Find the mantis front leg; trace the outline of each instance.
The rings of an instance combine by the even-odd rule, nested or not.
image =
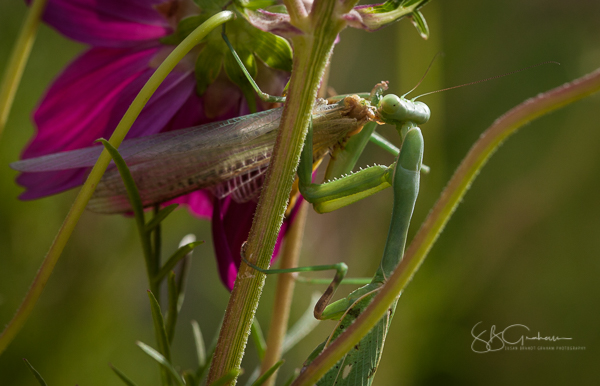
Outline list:
[[[343,207],[391,186],[393,165],[389,167],[381,166],[374,166],[341,178],[321,184],[312,184],[312,177],[313,154],[312,145],[312,123],[310,123],[307,135],[301,156],[300,164],[298,170],[299,185],[300,191],[305,199],[312,204],[315,210],[320,213],[326,213]]]
[[[403,256],[407,238],[408,229],[418,194],[424,145],[423,138],[419,128],[406,123],[403,127],[405,134],[401,150],[393,171],[392,184],[394,195],[393,211],[384,253],[378,270],[370,283],[356,290],[346,297],[331,304],[324,309],[323,314],[324,318],[341,319],[336,328],[326,341],[314,350],[307,360],[306,365],[310,364],[330,342],[336,339],[367,307],[376,293],[400,262]],[[373,377],[379,363],[388,329],[395,310],[395,302],[388,312],[366,336],[339,362],[316,383],[320,385],[371,385]]]

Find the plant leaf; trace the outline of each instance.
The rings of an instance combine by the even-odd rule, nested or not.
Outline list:
[[[429,0],[389,0],[382,4],[366,5],[356,7],[347,17],[350,26],[367,30],[368,31],[375,31],[414,13],[420,8],[429,2]]]
[[[201,95],[205,92],[206,88],[216,80],[220,72],[225,56],[225,52],[216,44],[208,43],[200,52],[196,61],[195,68],[195,75],[197,84],[196,89],[197,93]]]
[[[204,367],[206,364],[206,350],[204,341],[202,333],[199,325],[197,321],[193,320],[191,322],[192,326],[198,361],[199,367]]]
[[[178,316],[178,291],[175,274],[172,270],[168,276],[168,304],[167,319],[165,328],[169,346],[172,342],[174,336],[175,328]]]
[[[160,225],[163,220],[177,208],[180,204],[173,204],[159,210],[151,220],[146,224],[145,229],[146,232],[150,232],[154,230],[158,226]]]
[[[148,355],[162,366],[168,371],[169,371],[178,384],[180,386],[185,386],[184,382],[178,373],[169,361],[160,353],[151,347],[139,341],[135,343]]]
[[[137,222],[143,224],[145,223],[144,219],[143,206],[137,187],[129,170],[125,162],[116,148],[106,140],[102,138],[96,140],[102,143],[111,156],[117,167],[127,191],[128,197],[134,212]]]
[[[286,360],[280,360],[270,368],[253,383],[252,386],[260,386],[264,384],[277,370],[285,361]]]
[[[284,339],[282,346],[282,353],[286,353],[305,337],[319,324],[319,320],[314,318],[314,308],[321,295],[318,293],[313,293],[308,308],[296,322],[288,331]]]
[[[131,386],[137,386],[135,383],[122,372],[117,368],[111,364],[109,364],[110,367],[115,373],[126,385]]]
[[[33,374],[41,386],[47,386],[46,382],[45,381],[41,375],[30,363],[26,358],[23,358],[24,362],[28,365],[30,370]]]
[[[170,361],[170,349],[168,339],[166,333],[164,321],[161,310],[160,306],[153,293],[148,290],[148,295],[150,302],[153,321],[155,326],[155,330],[157,334],[157,339],[161,355],[164,355],[167,361]]]
[[[284,71],[291,72],[292,68],[293,58],[292,48],[286,39],[276,35],[256,29],[252,29],[250,32],[253,38],[254,52],[266,65],[272,68]]]
[[[167,261],[159,271],[153,280],[156,282],[160,282],[176,265],[178,262],[192,252],[195,247],[204,243],[204,241],[195,241],[180,247],[176,252],[171,255]]]
[[[244,372],[240,369],[231,369],[231,370],[220,378],[213,382],[210,386],[221,386],[229,383],[234,380],[240,375]]]
[[[426,21],[424,17],[420,11],[417,11],[410,15],[413,24],[416,28],[423,39],[427,40],[429,36],[429,29]]]
[[[259,356],[260,360],[264,359],[266,348],[266,342],[262,330],[258,321],[255,316],[251,328],[251,334]]]

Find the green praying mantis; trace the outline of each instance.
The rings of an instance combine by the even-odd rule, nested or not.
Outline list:
[[[344,262],[332,265],[274,270],[263,270],[244,259],[245,263],[264,273],[282,273],[336,269],[336,276],[315,306],[314,314],[317,319],[334,319],[340,321],[331,336],[312,353],[306,364],[310,363],[320,352],[360,315],[402,259],[406,243],[408,229],[418,194],[424,147],[423,137],[418,126],[427,122],[430,114],[427,105],[390,94],[382,98],[382,93],[386,88],[385,84],[380,84],[372,91],[370,102],[362,101],[371,107],[377,106],[373,114],[374,120],[395,125],[402,139],[402,143],[396,162],[389,167],[373,166],[322,184],[312,184],[312,171],[314,159],[313,144],[314,124],[310,124],[298,167],[299,189],[305,199],[320,213],[336,210],[391,186],[394,193],[392,216],[384,252],[379,268],[370,282],[334,303],[328,304],[348,270]],[[370,385],[377,369],[390,323],[395,310],[395,302],[383,319],[362,339],[360,343],[329,371],[317,384],[322,385]],[[351,170],[358,154],[344,154],[340,159],[345,163],[341,166],[334,166],[329,170]],[[354,139],[355,143],[361,143],[364,137],[373,136],[371,127]],[[344,149],[339,152],[355,153],[365,147],[358,145],[351,149]],[[335,165],[336,160],[329,165]]]
[[[382,95],[387,88],[387,81],[375,86],[367,101],[361,100],[357,95],[344,97],[343,101],[349,116],[364,118],[368,117],[371,121],[362,132],[351,138],[351,143],[335,148],[326,175],[326,179],[336,175],[344,174],[323,184],[312,184],[312,174],[315,158],[313,133],[315,132],[314,117],[310,122],[298,167],[299,189],[305,199],[320,213],[329,212],[343,207],[391,186],[393,190],[393,209],[383,256],[378,269],[370,282],[352,292],[344,298],[329,304],[347,271],[347,266],[343,263],[321,266],[273,270],[263,270],[246,260],[242,247],[242,257],[245,263],[262,273],[284,273],[336,269],[336,275],[315,306],[314,315],[316,319],[333,319],[340,320],[330,337],[315,349],[304,364],[309,365],[330,342],[337,338],[363,311],[400,262],[404,253],[409,227],[419,190],[420,174],[423,169],[424,140],[418,125],[426,123],[430,117],[430,109],[425,103],[403,98],[420,84],[401,97],[392,94]],[[388,330],[396,308],[397,299],[385,315],[365,337],[316,383],[319,385],[371,385],[379,364]],[[354,173],[351,172],[366,143],[367,138],[398,155],[396,161],[388,167],[375,165]],[[402,140],[401,150],[397,150],[375,134],[373,122],[394,124]],[[280,101],[285,100],[262,93],[249,75],[225,36],[223,35],[233,54],[253,86],[263,100]]]
[[[329,103],[322,100],[316,103],[298,170],[300,193],[320,212],[329,212],[350,204],[392,185],[394,192],[394,203],[392,219],[384,254],[379,269],[370,283],[337,302],[328,304],[346,271],[344,263],[336,265],[337,272],[333,281],[315,308],[315,316],[320,319],[341,319],[340,323],[330,339],[334,339],[368,304],[374,294],[401,260],[406,242],[406,234],[418,192],[423,153],[423,138],[417,125],[425,123],[429,118],[429,108],[424,104],[393,95],[382,96],[388,85],[384,82],[376,86],[367,99],[354,95],[337,98]],[[198,189],[210,188],[217,197],[232,195],[236,201],[247,201],[255,198],[260,192],[260,181],[268,165],[282,109],[275,109],[230,120],[152,136],[125,141],[118,150],[126,161],[141,195],[143,206],[152,206]],[[366,142],[370,138],[391,152],[398,152],[373,132],[376,123],[390,123],[396,125],[403,141],[397,161],[389,167],[374,166],[323,184],[311,183],[313,166],[333,149],[336,162],[331,163],[328,174],[345,173],[352,169]],[[389,314],[362,341],[359,348],[345,357],[344,364],[332,369],[319,384],[332,384],[341,379],[371,380],[377,366],[393,310],[393,306]],[[24,172],[39,172],[93,166],[102,148],[97,146],[16,162],[11,167]],[[125,187],[117,170],[108,170],[99,184],[89,206],[91,210],[107,213],[123,213],[131,210]],[[330,267],[312,267],[304,270],[332,269]],[[339,370],[350,366],[349,375]],[[283,99],[268,97],[270,101]],[[368,362],[369,366],[357,366]]]
[[[316,103],[298,169],[300,191],[319,213],[333,211],[389,187],[394,191],[393,212],[383,258],[377,271],[369,283],[336,302],[329,304],[347,269],[343,263],[334,266],[308,267],[292,271],[338,269],[334,279],[315,307],[315,316],[319,319],[334,319],[340,321],[334,332],[308,359],[309,363],[360,315],[401,260],[404,252],[408,228],[418,193],[420,172],[427,170],[422,163],[424,144],[419,127],[429,119],[429,108],[423,103],[392,95],[382,96],[388,84],[381,83],[369,94],[346,96]],[[211,189],[217,197],[231,196],[238,201],[253,200],[259,193],[262,178],[269,162],[282,109],[275,109],[225,121],[127,141],[118,149],[128,165],[145,207],[152,206],[198,189]],[[380,359],[385,339],[395,308],[395,303],[372,331],[317,383],[319,384],[371,384]],[[93,166],[102,148],[98,146],[12,163],[15,169],[27,172],[39,172]],[[108,171],[100,182],[90,203],[90,209],[107,213],[119,213],[131,210],[125,187],[117,170]],[[388,167],[375,166],[347,175],[369,139],[398,156],[397,161]],[[379,122],[396,125],[402,140],[401,150],[396,149],[372,131]],[[334,160],[329,165],[325,184],[312,184],[312,166],[332,151]],[[278,97],[264,96],[269,101],[285,101]],[[267,273],[289,272],[273,270]]]

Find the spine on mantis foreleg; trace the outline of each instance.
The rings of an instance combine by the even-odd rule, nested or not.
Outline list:
[[[326,308],[323,314],[323,318],[337,319],[358,299],[382,285],[402,259],[407,239],[407,234],[419,189],[420,177],[420,170],[422,163],[424,144],[422,134],[419,128],[405,125],[398,129],[404,132],[404,138],[401,150],[393,174],[392,185],[394,193],[392,216],[383,256],[379,267],[371,283],[354,291],[347,297],[331,304]]]
[[[414,208],[419,189],[420,171],[423,155],[424,142],[419,128],[406,125],[403,128],[404,139],[400,154],[394,172],[392,184],[394,191],[394,202],[391,222],[383,257],[380,266],[371,283],[355,291],[345,298],[333,303],[325,309],[324,315],[343,317],[329,340],[317,348],[307,360],[307,364],[313,361],[329,342],[335,340],[361,313],[368,305],[379,288],[402,259],[406,243],[408,229]],[[317,385],[370,385],[378,366],[387,332],[396,307],[394,302],[389,311],[363,339],[339,362],[318,381]]]

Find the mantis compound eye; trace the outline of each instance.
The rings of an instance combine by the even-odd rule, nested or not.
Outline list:
[[[406,113],[408,112],[404,101],[397,96],[392,94],[387,94],[389,95],[384,96],[380,102],[379,107],[380,114],[386,119],[402,121],[406,120],[408,114]]]

